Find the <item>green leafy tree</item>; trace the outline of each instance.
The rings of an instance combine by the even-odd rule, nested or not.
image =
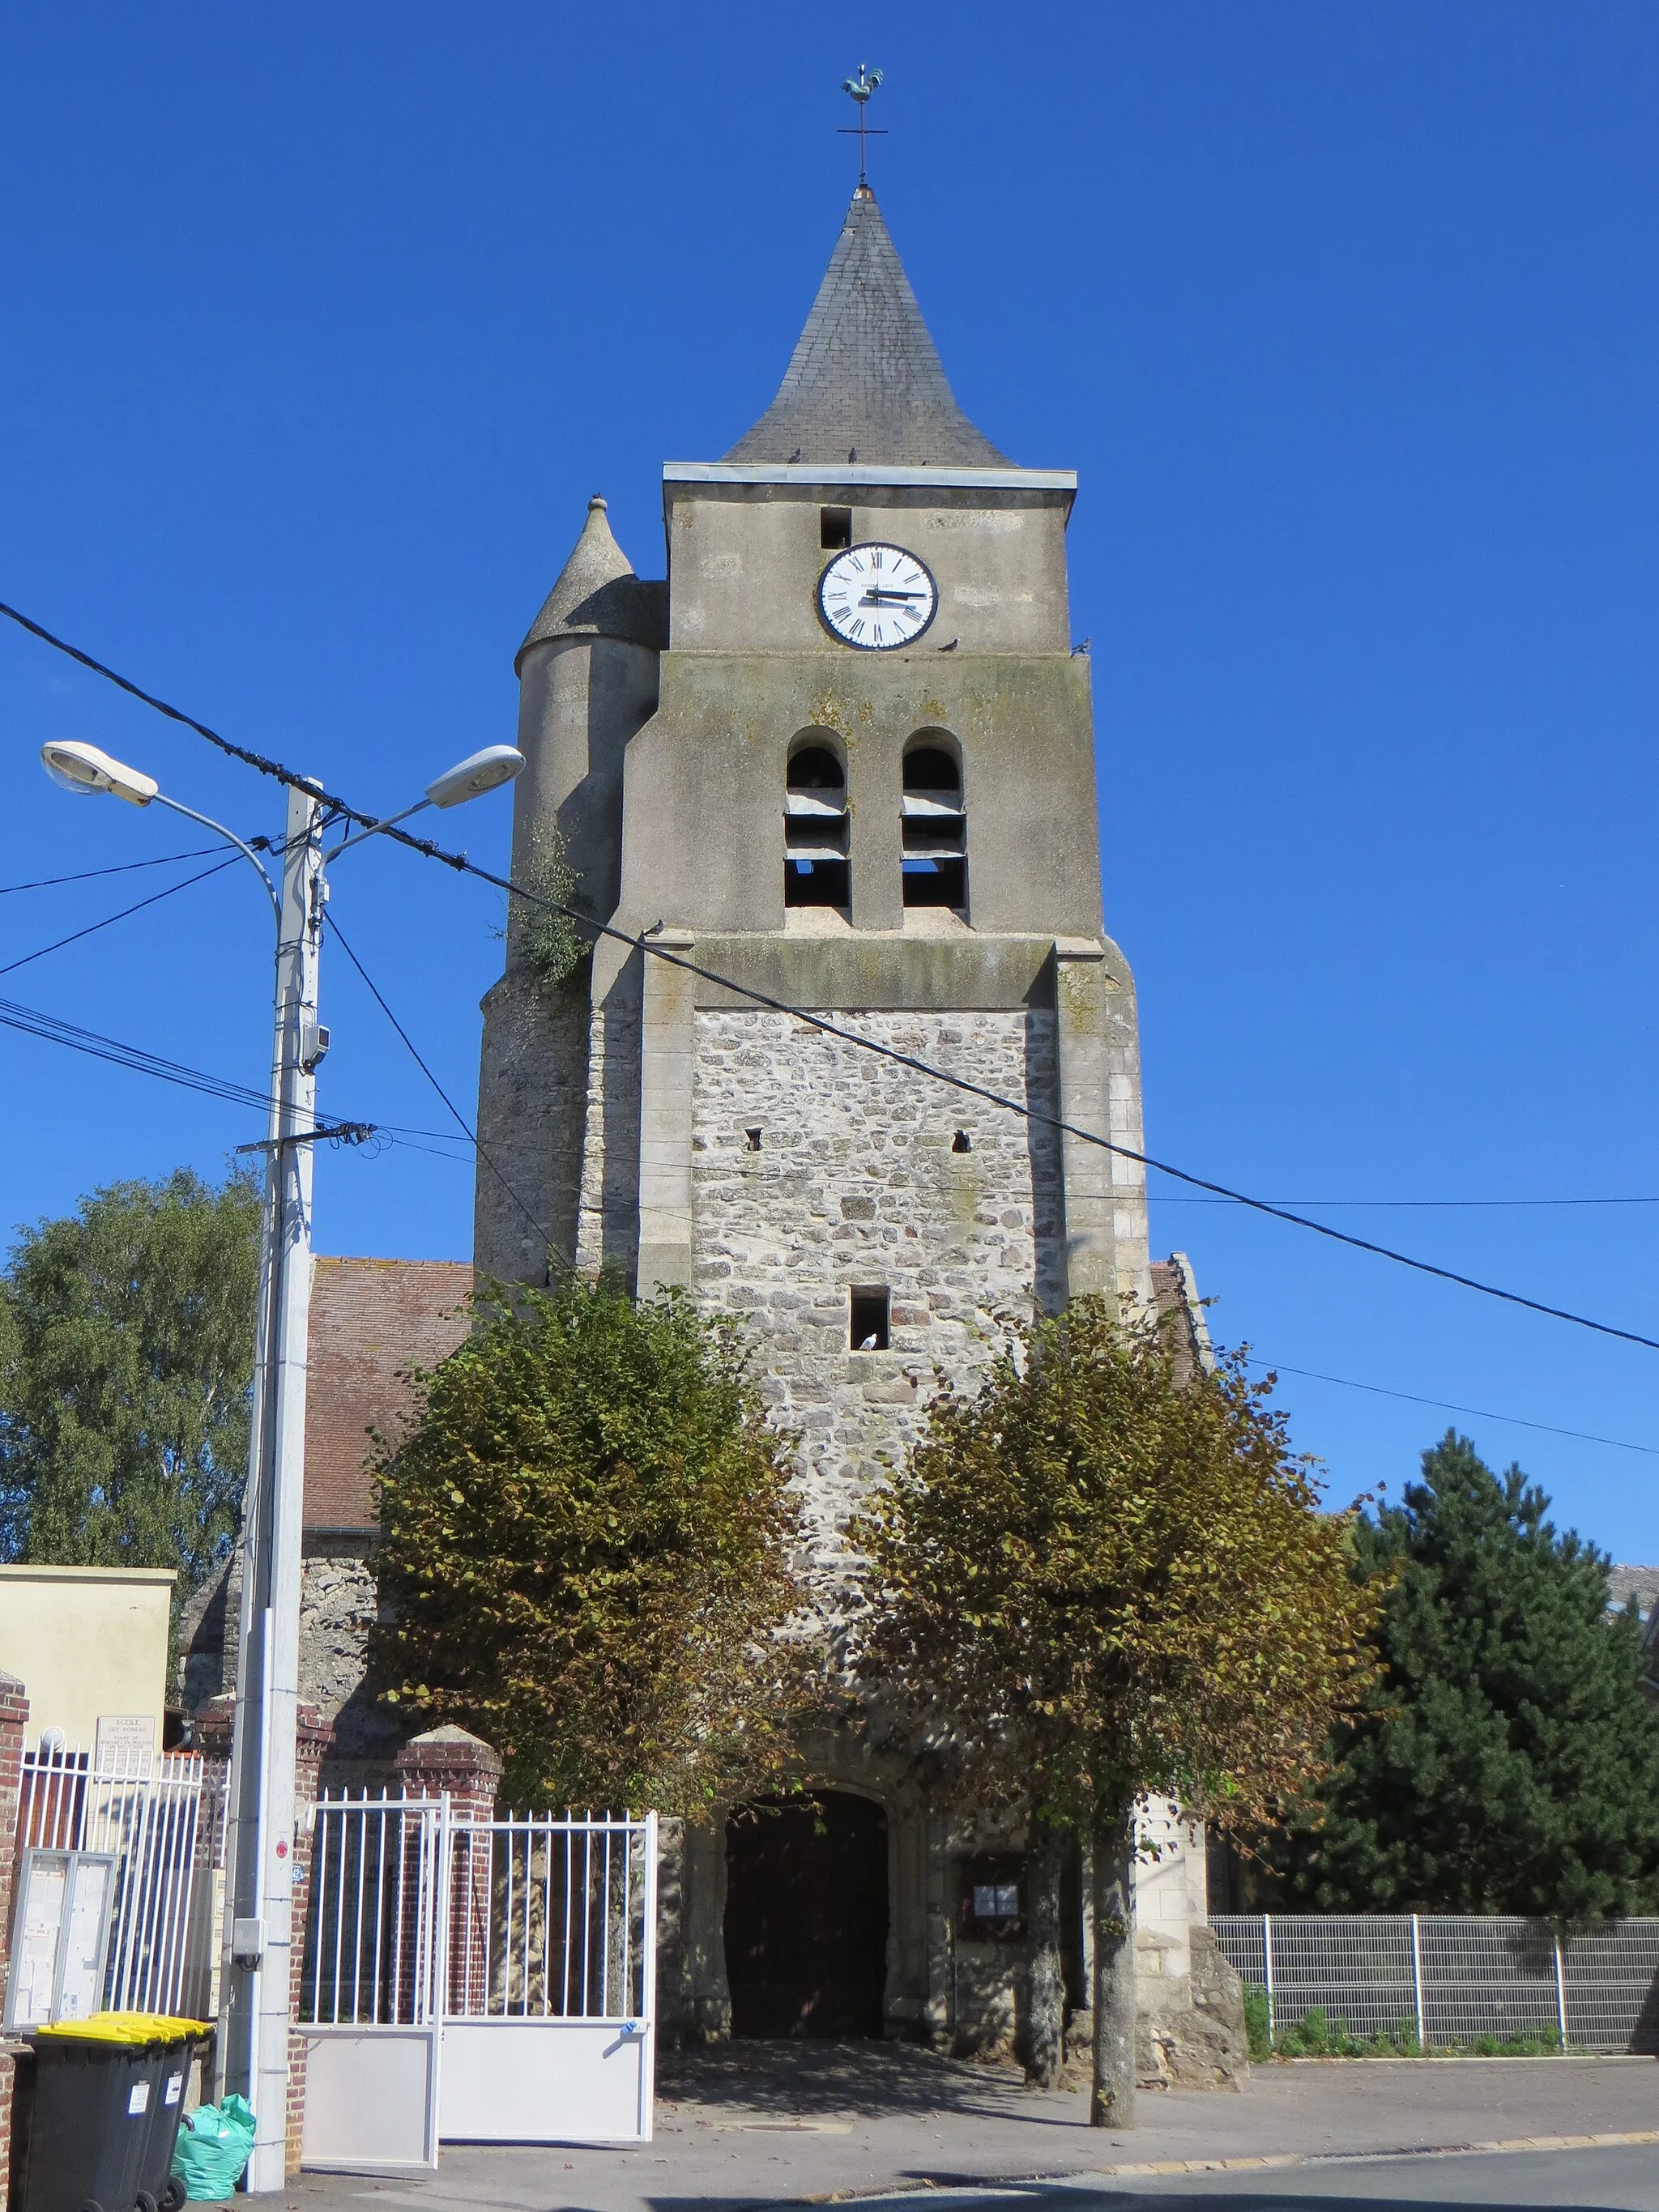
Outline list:
[[[47,1564],[167,1566],[179,1570],[180,1600],[224,1559],[235,1534],[246,1477],[261,1200],[255,1182],[238,1173],[216,1188],[183,1169],[161,1182],[121,1182],[94,1193],[74,1214],[22,1231],[0,1279],[0,1558]]]
[[[1060,2064],[1060,1840],[1070,1828],[1092,1844],[1095,1944],[1093,2124],[1121,2128],[1133,2122],[1133,1869],[1136,1805],[1153,1791],[1227,1820],[1248,1820],[1310,1779],[1334,1718],[1364,1695],[1376,1595],[1346,1571],[1350,1516],[1322,1514],[1306,1465],[1289,1455],[1283,1421],[1235,1359],[1211,1377],[1187,1373],[1164,1331],[1126,1327],[1103,1299],[1091,1297],[1020,1333],[972,1400],[942,1395],[924,1438],[853,1529],[869,1562],[870,1606],[861,1658],[874,1698],[900,1698],[921,1742],[981,1800],[1030,1815],[1030,1919],[1034,1954],[1028,2072],[1051,2083]]]
[[[416,1425],[378,1468],[382,1524],[381,1585],[390,1612],[378,1632],[378,1665],[395,1701],[477,1729],[502,1751],[508,1785],[525,1802],[639,1805],[696,1817],[724,1796],[763,1786],[783,1769],[793,1644],[780,1632],[801,1604],[792,1560],[798,1524],[786,1442],[768,1427],[734,1328],[699,1316],[682,1292],[635,1304],[609,1278],[481,1304],[479,1326],[462,1346],[418,1382],[424,1406]]]
[[[1451,1431],[1423,1457],[1423,1480],[1355,1531],[1357,1571],[1394,1577],[1378,1638],[1385,1668],[1370,1711],[1336,1732],[1321,1817],[1294,1830],[1282,1853],[1293,1895],[1322,1910],[1511,1913],[1570,1919],[1659,1911],[1659,1711],[1643,1694],[1640,1630],[1633,1615],[1609,1614],[1607,1557],[1546,1519],[1549,1500],[1515,1467],[1497,1477],[1466,1439]]]

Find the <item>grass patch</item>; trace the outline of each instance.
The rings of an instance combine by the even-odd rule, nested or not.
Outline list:
[[[1352,2034],[1340,2021],[1332,2021],[1324,2007],[1310,2007],[1300,2020],[1273,2033],[1270,2030],[1268,2000],[1265,1988],[1246,1983],[1243,1992],[1246,2032],[1251,2059],[1262,2062],[1273,2057],[1364,2058],[1495,2057],[1515,2057],[1562,2055],[1564,2046],[1555,2031],[1534,2031],[1506,2037],[1488,2034],[1462,2041],[1420,2045],[1414,2019],[1401,2019],[1392,2032],[1366,2036]]]

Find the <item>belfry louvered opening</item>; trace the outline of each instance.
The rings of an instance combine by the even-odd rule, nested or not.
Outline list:
[[[784,900],[786,907],[828,906],[847,910],[850,903],[848,815],[845,769],[835,749],[811,735],[797,744],[788,762],[785,804]]]
[[[902,837],[902,902],[907,907],[945,907],[965,915],[967,907],[966,821],[960,764],[954,744],[944,732],[928,732],[911,744],[904,756]]]

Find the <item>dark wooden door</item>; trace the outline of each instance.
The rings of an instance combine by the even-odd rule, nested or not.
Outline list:
[[[882,2035],[889,1919],[887,1821],[881,1807],[851,1795],[823,1791],[810,1804],[787,1802],[742,1810],[727,1823],[726,1837],[728,1885],[725,1936],[734,2035],[741,2037],[847,2037]]]

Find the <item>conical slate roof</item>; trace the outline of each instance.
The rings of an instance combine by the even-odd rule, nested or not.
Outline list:
[[[854,193],[840,239],[777,395],[760,421],[724,457],[726,463],[843,464],[849,462],[922,466],[1007,467],[1007,459],[964,416],[951,392],[939,355],[872,194],[862,185]]]
[[[590,500],[586,524],[552,590],[515,656],[515,671],[532,646],[550,639],[570,636],[605,636],[660,648],[665,642],[665,585],[640,580],[609,527],[606,501],[597,494]]]

